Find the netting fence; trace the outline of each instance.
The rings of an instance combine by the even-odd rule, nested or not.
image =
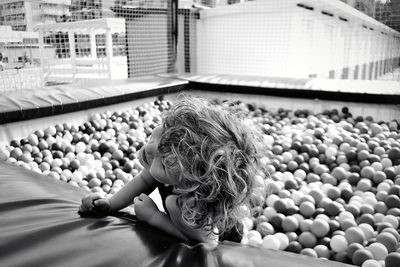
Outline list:
[[[400,40],[399,25],[400,1],[278,0],[256,1],[230,0],[175,1],[157,0],[150,1],[138,0],[41,0],[37,1],[3,0],[0,4],[0,91],[31,89],[59,83],[88,83],[102,79],[115,80],[169,73],[185,73],[251,75],[274,77],[364,80],[400,80]]]

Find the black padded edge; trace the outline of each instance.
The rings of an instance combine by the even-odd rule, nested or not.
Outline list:
[[[216,84],[197,82],[189,81],[188,89],[205,91],[237,93],[259,95],[274,96],[294,98],[313,99],[329,100],[347,102],[371,103],[382,104],[400,104],[400,95],[393,95],[357,93],[339,92],[316,90],[285,88],[275,88],[246,86],[238,85]]]
[[[184,90],[187,84],[181,84],[179,85],[174,85],[142,91],[121,95],[105,98],[98,99],[94,99],[87,101],[73,103],[61,105],[57,105],[32,109],[12,111],[10,112],[0,113],[0,124],[2,124],[20,121],[27,120],[56,115],[77,111],[121,103],[139,99],[149,97],[157,96],[165,94],[175,93]]]

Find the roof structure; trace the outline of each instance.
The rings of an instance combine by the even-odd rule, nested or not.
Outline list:
[[[114,33],[125,32],[125,18],[100,18],[102,19],[97,19],[81,21],[67,22],[61,23],[47,24],[37,25],[34,30],[45,31],[51,31],[55,32],[59,31],[63,32],[72,31],[76,33],[104,33],[109,30]]]

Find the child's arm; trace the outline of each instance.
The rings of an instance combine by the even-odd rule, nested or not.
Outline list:
[[[104,198],[104,194],[94,193],[90,194],[82,199],[82,203],[79,209],[79,212],[84,215],[85,214],[97,213],[102,214],[114,211],[117,211],[133,203],[133,199],[137,196],[142,193],[150,193],[154,190],[156,186],[156,182],[147,169],[143,169],[141,173],[134,177],[134,179],[132,180],[110,198]]]
[[[203,230],[190,228],[184,224],[180,210],[176,203],[176,195],[170,195],[166,200],[166,207],[170,216],[158,210],[155,203],[146,194],[142,194],[139,196],[134,199],[135,207],[135,211],[138,218],[157,228],[158,228],[185,241],[189,241],[192,240],[200,242],[205,242],[214,246],[218,243],[218,238],[214,235],[209,235],[209,233]]]
[[[169,213],[169,217],[175,228],[189,239],[214,245],[217,245],[218,241],[218,236],[203,229],[195,229],[188,226],[186,224],[183,220],[181,211],[177,204],[177,195],[169,195],[166,200],[166,207]],[[158,227],[163,228],[163,224],[160,222]]]
[[[178,230],[171,220],[168,215],[163,212],[159,210],[154,202],[149,196],[145,194],[141,194],[134,199],[135,212],[138,219],[144,221],[149,224],[155,227],[163,230],[166,232],[183,240],[188,241],[189,239]]]
[[[129,205],[133,204],[133,199],[142,193],[146,194],[150,194],[156,187],[156,182],[147,169],[144,169],[127,184],[123,187],[109,199],[110,203],[110,211],[117,211]]]

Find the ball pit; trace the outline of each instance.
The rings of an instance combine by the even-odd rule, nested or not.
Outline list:
[[[270,111],[262,107],[239,102],[237,108],[258,126],[263,134],[263,149],[266,155],[261,159],[262,171],[255,179],[258,190],[254,190],[257,200],[244,221],[246,235],[242,243],[250,246],[281,250],[363,266],[398,266],[400,257],[399,247],[400,197],[400,135],[398,122],[376,122],[370,117],[352,117],[347,107],[341,111],[329,110],[316,114],[309,110],[286,110]],[[109,111],[92,115],[91,120],[80,125],[64,123],[37,130],[21,140],[12,140],[8,146],[0,148],[0,158],[13,164],[90,191],[112,196],[143,169],[137,158],[137,152],[147,141],[153,129],[161,123],[161,114],[171,106],[171,102],[161,98],[126,111]],[[224,103],[216,100],[219,105]]]

